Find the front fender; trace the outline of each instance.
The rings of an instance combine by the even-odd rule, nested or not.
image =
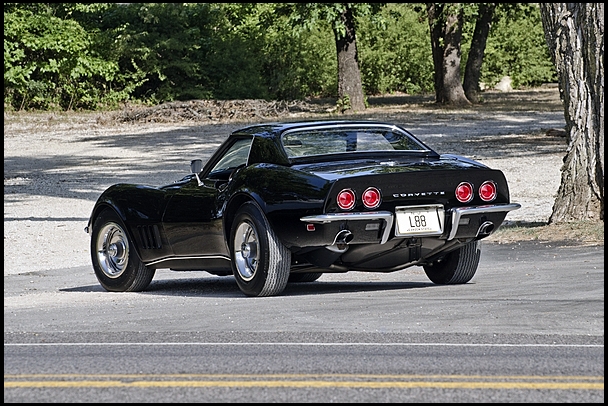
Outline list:
[[[126,224],[138,224],[154,222],[160,222],[167,203],[172,194],[164,190],[154,187],[142,185],[124,184],[117,184],[110,187],[104,191],[97,201],[96,206],[102,205],[112,207]]]
[[[130,241],[133,241],[139,257],[143,260],[149,259],[142,256],[139,237],[135,231],[138,226],[155,225],[161,226],[161,219],[167,204],[172,194],[169,191],[149,186],[129,184],[117,184],[111,186],[102,193],[95,204],[85,230],[91,236],[94,221],[104,209],[110,209],[116,212],[116,213],[122,221],[128,234]],[[159,250],[158,254],[162,254]]]

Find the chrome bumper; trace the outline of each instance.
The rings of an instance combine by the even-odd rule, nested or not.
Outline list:
[[[300,217],[301,221],[309,223],[323,224],[341,221],[370,221],[383,220],[387,222],[383,232],[380,244],[386,243],[390,237],[391,232],[394,220],[394,214],[387,211],[380,211],[376,212],[331,213],[325,214]],[[521,204],[512,203],[510,204],[503,204],[463,207],[455,208],[451,209],[451,227],[450,232],[447,238],[448,241],[454,239],[458,232],[460,220],[464,216],[489,213],[507,212],[521,208]]]

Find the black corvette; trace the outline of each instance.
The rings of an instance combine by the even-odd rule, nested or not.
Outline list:
[[[233,132],[204,165],[200,159],[191,162],[191,174],[174,183],[158,187],[130,184],[117,184],[108,188],[97,200],[85,231],[90,234],[93,269],[100,283],[107,291],[142,291],[149,285],[157,269],[200,270],[219,275],[234,275],[241,291],[247,296],[268,296],[280,294],[289,282],[312,282],[324,273],[354,271],[391,272],[414,266],[422,266],[430,280],[437,284],[463,284],[471,280],[477,269],[480,256],[480,241],[499,228],[509,211],[520,208],[519,204],[510,202],[508,185],[503,173],[467,158],[450,154],[439,155],[402,127],[388,123],[365,121],[315,121],[253,125]]]

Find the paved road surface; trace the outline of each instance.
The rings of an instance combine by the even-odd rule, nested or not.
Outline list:
[[[361,273],[325,275],[315,283],[290,285],[280,297],[252,298],[244,297],[231,277],[215,277],[205,273],[160,271],[146,293],[108,293],[99,286],[89,266],[4,276],[5,402],[173,401],[268,402],[384,401],[389,402],[604,402],[604,248],[531,243],[515,244],[485,244],[478,273],[469,284],[458,286],[432,285],[419,267],[389,274]]]

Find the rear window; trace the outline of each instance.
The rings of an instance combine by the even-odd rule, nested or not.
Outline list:
[[[318,155],[357,152],[392,151],[429,151],[426,147],[408,134],[396,128],[344,128],[319,128],[288,131],[282,135],[281,140],[288,157],[293,158]]]

